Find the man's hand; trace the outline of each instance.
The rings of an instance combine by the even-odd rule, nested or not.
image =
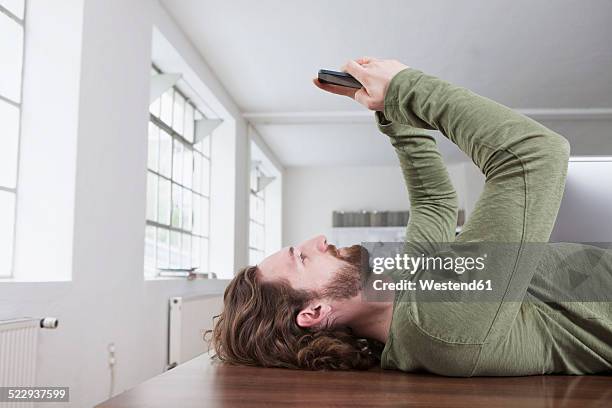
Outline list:
[[[349,60],[342,68],[343,71],[349,73],[359,81],[364,87],[358,90],[346,87],[322,83],[315,79],[313,81],[316,86],[328,92],[336,94],[350,97],[371,110],[376,111],[384,111],[384,99],[391,79],[399,72],[409,67],[395,60],[383,60],[374,58],[364,57],[356,60]]]

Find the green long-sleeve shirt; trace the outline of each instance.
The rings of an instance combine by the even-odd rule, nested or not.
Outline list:
[[[612,371],[612,305],[609,301],[569,300],[569,293],[558,293],[556,282],[567,281],[576,270],[587,276],[597,268],[596,283],[612,293],[612,255],[610,251],[578,244],[547,244],[557,214],[565,183],[569,146],[564,138],[532,120],[473,92],[410,68],[396,75],[390,83],[385,100],[384,112],[376,113],[379,129],[389,137],[397,153],[409,193],[411,216],[407,231],[407,249],[413,253],[435,253],[440,243],[474,244],[506,243],[501,255],[492,260],[488,269],[502,292],[499,301],[463,301],[460,294],[448,301],[420,301],[417,291],[396,292],[391,328],[381,359],[382,367],[407,371],[427,371],[448,376],[499,376],[555,373],[582,374]],[[461,234],[455,238],[457,197],[433,138],[422,129],[437,129],[467,154],[486,176],[484,191]],[[418,272],[409,279],[419,279]]]

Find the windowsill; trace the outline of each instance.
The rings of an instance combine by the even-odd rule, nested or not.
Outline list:
[[[147,276],[144,278],[144,285],[152,289],[156,287],[160,289],[167,286],[171,287],[175,290],[185,293],[194,293],[218,296],[222,296],[226,287],[230,281],[229,279],[207,279],[203,278],[193,279],[188,279],[185,277],[148,276]]]
[[[154,275],[156,276],[145,275],[145,281],[193,281],[206,280],[210,280],[208,279],[188,279],[188,277],[184,276],[164,276]]]
[[[207,273],[198,273],[193,277],[178,275],[174,276],[170,274],[168,275],[161,275],[157,272],[145,271],[144,280],[147,281],[168,281],[166,280],[175,281],[191,281],[189,282],[210,281],[214,282],[221,281],[225,280],[214,277],[209,277]]]
[[[23,284],[24,283],[43,284],[64,283],[71,283],[73,279],[31,279],[16,277],[2,277],[0,280],[0,284],[5,283],[19,283]]]

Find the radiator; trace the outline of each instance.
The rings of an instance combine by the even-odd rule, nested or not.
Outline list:
[[[40,327],[40,319],[21,319],[17,320],[0,321],[0,386],[34,386],[36,378],[36,361],[38,338],[38,334]]]
[[[35,386],[36,378],[36,362],[37,356],[38,334],[41,327],[41,319],[23,318],[24,319],[4,320],[0,320],[0,387],[6,387],[10,386],[21,387],[28,387]],[[0,403],[1,407],[16,407],[25,408],[34,406],[32,402],[20,402],[10,403]]]
[[[219,314],[222,308],[223,301],[221,296],[217,295],[213,296],[171,297],[169,303],[169,324],[168,347],[168,369],[172,368],[201,354],[208,351],[208,345],[204,340],[204,333],[212,328],[213,317]]]

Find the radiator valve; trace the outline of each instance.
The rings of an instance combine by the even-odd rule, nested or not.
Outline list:
[[[50,317],[46,317],[40,320],[40,326],[41,328],[50,329],[56,329],[58,326],[59,322],[57,318]]]

